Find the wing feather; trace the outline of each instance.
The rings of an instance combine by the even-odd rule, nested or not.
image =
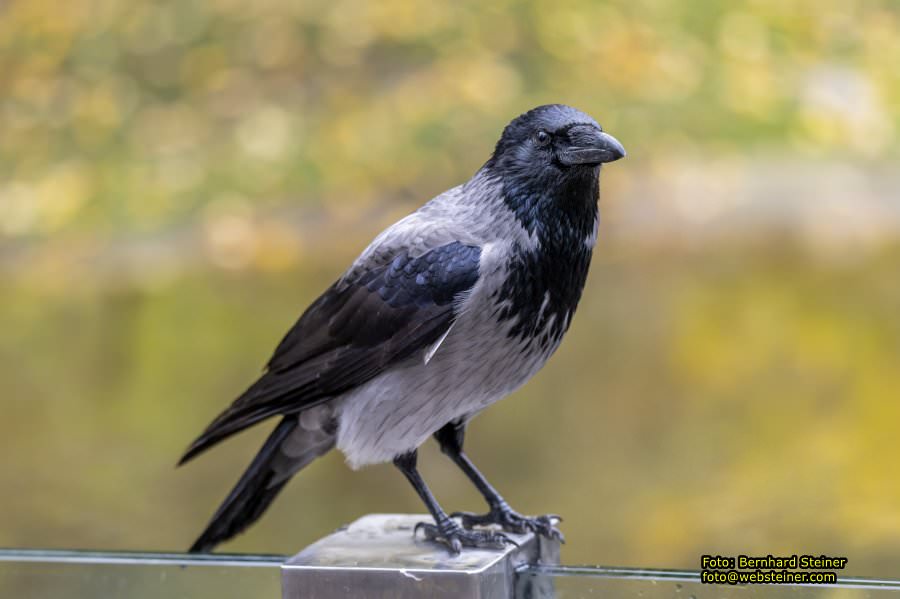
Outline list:
[[[399,250],[390,262],[367,269],[355,268],[353,278],[343,278],[333,285],[308,308],[282,340],[269,361],[265,373],[212,422],[186,452],[180,464],[227,437],[273,415],[295,413],[348,391],[416,353],[437,346],[456,318],[454,299],[471,289],[478,279],[481,248],[456,241],[433,249],[420,256],[412,257],[407,250]]]

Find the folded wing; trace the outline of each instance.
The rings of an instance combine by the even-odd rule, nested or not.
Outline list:
[[[203,433],[189,448],[179,463],[183,463],[227,437],[271,416],[296,413],[348,391],[418,352],[424,352],[448,331],[456,316],[456,301],[473,287],[479,277],[480,247],[454,242],[433,249],[414,258],[405,250],[398,251],[390,262],[367,269],[354,269],[352,277],[341,278],[309,307],[283,339],[268,363],[265,373],[212,422]]]

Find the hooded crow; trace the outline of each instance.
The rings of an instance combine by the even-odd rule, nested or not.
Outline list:
[[[556,104],[537,107],[509,122],[488,161],[465,183],[441,194],[378,235],[343,275],[306,310],[277,347],[262,376],[220,414],[188,448],[179,465],[226,438],[273,416],[281,420],[189,551],[206,553],[256,522],[290,478],[316,458],[337,447],[352,468],[390,461],[406,476],[435,520],[418,525],[427,538],[444,543],[454,553],[468,547],[494,546],[511,540],[491,524],[509,532],[533,532],[562,540],[556,516],[526,517],[512,510],[463,452],[464,431],[470,418],[530,380],[558,347],[581,297],[597,235],[600,167],[625,156],[625,149],[590,116],[571,107]],[[432,436],[479,490],[490,508],[486,514],[445,513],[417,471],[417,448]]]

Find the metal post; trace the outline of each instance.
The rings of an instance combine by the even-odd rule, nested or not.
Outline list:
[[[460,555],[454,557],[442,546],[413,535],[415,523],[429,519],[424,515],[388,514],[373,514],[364,517],[311,545],[282,565],[282,590],[284,599],[329,599],[336,598],[367,599],[469,598],[480,599],[509,599],[514,597],[517,567],[527,564],[559,564],[559,544],[531,534],[509,535],[520,545],[497,549],[464,549]],[[553,589],[528,589],[527,594],[533,598],[551,595]]]

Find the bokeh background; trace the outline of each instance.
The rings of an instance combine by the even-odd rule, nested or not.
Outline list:
[[[603,170],[600,241],[581,307],[562,349],[531,384],[483,414],[469,430],[469,452],[516,508],[565,514],[566,563],[697,567],[700,553],[846,554],[850,574],[900,576],[900,316],[900,9],[895,2],[849,0],[429,2],[173,0],[10,0],[0,7],[0,546],[180,550],[189,545],[252,456],[268,427],[247,432],[179,471],[173,465],[187,444],[257,374],[286,328],[381,228],[479,169],[507,120],[537,104],[562,101],[591,113],[628,148],[629,157]],[[352,473],[334,453],[302,472],[258,525],[222,550],[291,553],[365,512],[422,510],[411,488],[389,465]],[[422,459],[424,475],[447,509],[482,509],[479,497],[431,446]]]

